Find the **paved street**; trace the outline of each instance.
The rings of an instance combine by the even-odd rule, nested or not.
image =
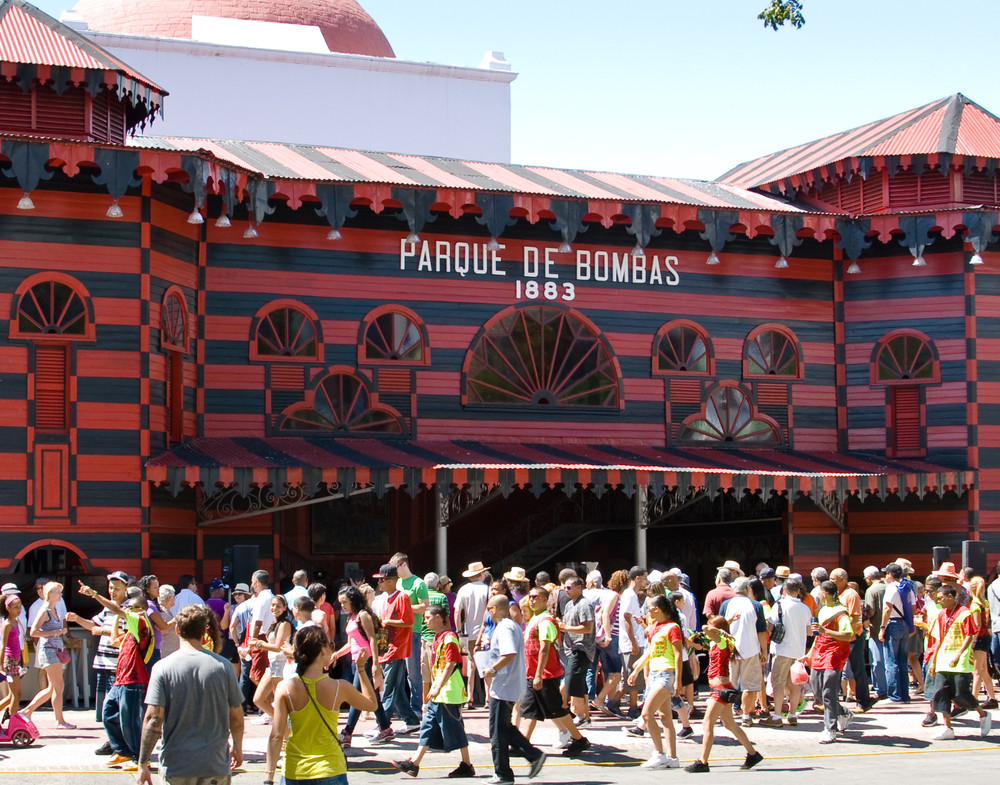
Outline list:
[[[833,782],[858,782],[891,773],[894,777],[923,776],[929,766],[953,776],[978,775],[998,761],[994,754],[1000,742],[1000,713],[995,712],[998,727],[990,737],[981,739],[975,718],[964,717],[955,721],[957,739],[949,742],[931,741],[934,730],[919,727],[926,703],[914,703],[912,709],[886,703],[857,718],[842,740],[832,745],[818,745],[819,716],[811,713],[802,717],[797,728],[751,728],[748,732],[766,760],[751,772],[741,772],[742,748],[719,727],[711,761],[713,782],[731,777],[763,776],[776,783],[803,783],[803,776],[818,775],[817,785]],[[104,738],[90,711],[67,711],[67,719],[79,726],[78,731],[55,732],[52,712],[39,712],[35,715],[43,735],[30,748],[20,750],[0,745],[0,773],[17,773],[17,785],[119,784],[131,782],[134,776],[105,769],[104,760],[92,754]],[[651,753],[649,740],[626,737],[620,730],[621,721],[601,718],[585,731],[595,747],[580,760],[566,760],[548,746],[556,740],[553,728],[542,726],[536,732],[534,741],[552,755],[538,781],[546,783],[634,785],[636,775],[658,779],[694,777],[680,770],[647,772],[636,768]],[[415,737],[388,745],[349,749],[350,781],[354,785],[406,779],[387,764],[390,759],[407,757],[417,745]],[[248,724],[245,744],[246,765],[233,781],[238,785],[255,785],[263,779],[263,759],[268,727]],[[472,743],[472,760],[480,776],[492,775],[485,710],[467,713],[467,727]],[[457,763],[457,755],[428,754],[421,767],[419,779],[443,779]],[[694,740],[679,741],[679,756],[683,765],[695,759],[700,753],[700,725],[696,723]],[[514,766],[517,777],[527,774],[527,766]],[[372,724],[363,722],[359,730],[367,730]]]

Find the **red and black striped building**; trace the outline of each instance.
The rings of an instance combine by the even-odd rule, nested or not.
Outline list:
[[[160,110],[165,92],[21,0],[0,3],[0,497],[0,573],[126,571],[211,578],[235,545],[255,545],[262,566],[341,572],[346,564],[378,565],[392,550],[407,550],[421,569],[473,561],[537,568],[568,560],[681,564],[703,581],[720,559],[860,569],[902,555],[929,570],[931,546],[981,541],[992,559],[1000,555],[1000,362],[1000,255],[996,254],[1000,120],[961,95],[737,167],[714,182],[497,164],[297,145],[125,136]]]

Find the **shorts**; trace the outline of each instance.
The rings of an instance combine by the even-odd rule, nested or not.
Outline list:
[[[566,694],[572,697],[587,697],[588,691],[586,680],[591,661],[587,656],[585,651],[572,651],[567,656],[566,663],[565,678]]]
[[[667,689],[672,695],[674,688],[677,673],[673,670],[661,671],[650,672],[648,683],[648,691],[651,692],[655,689]]]
[[[427,640],[421,639],[421,674],[423,683],[427,685],[431,684],[432,669],[434,658],[434,652],[433,639]]]
[[[623,679],[625,682],[623,688],[625,692],[639,691],[643,689],[645,684],[643,671],[637,673],[634,685],[628,685],[627,680],[635,664],[643,654],[643,650],[639,649],[638,652],[626,653],[622,655],[623,661]]]
[[[621,673],[622,669],[622,658],[619,652],[617,640],[612,638],[608,645],[603,648],[597,647],[596,656],[605,675],[617,673]]]
[[[237,647],[231,638],[224,638],[222,648],[220,654],[232,663],[240,664],[240,659],[237,651]]]
[[[431,701],[426,704],[420,728],[418,745],[427,746],[430,750],[449,752],[467,747],[468,741],[461,715],[460,704],[444,704]]]
[[[771,667],[771,681],[776,695],[778,688],[791,683],[790,672],[791,665],[795,662],[795,658],[788,657],[780,655],[775,655]]]
[[[36,662],[37,668],[44,668],[51,665],[62,665],[57,654],[58,649],[46,646],[42,646],[38,648]]]
[[[268,671],[273,678],[280,679],[284,678],[283,672],[288,660],[285,655],[280,655],[272,661],[269,662]]]
[[[161,768],[160,779],[161,785],[230,785],[232,779],[231,775],[223,775],[203,777],[174,777],[166,775]],[[315,780],[311,783],[319,783],[324,782],[321,780]],[[288,780],[289,783],[294,783],[294,780]]]
[[[991,648],[991,635],[983,635],[975,638],[973,645],[973,651],[990,652]]]
[[[532,686],[532,680],[528,680],[527,689],[520,702],[521,716],[526,719],[535,720],[557,719],[567,715],[568,711],[563,705],[562,695],[559,688],[560,678],[543,679],[541,690],[535,690]]]
[[[907,653],[915,655],[921,658],[925,651],[925,633],[921,628],[917,628],[914,634],[909,636],[907,643]]]
[[[743,692],[750,692],[760,690],[763,682],[760,658],[755,655],[744,659],[737,658],[731,659],[730,670],[730,677],[733,683]]]
[[[978,702],[972,693],[973,674],[962,672],[938,672],[930,679],[932,692],[932,707],[935,712],[952,714],[952,704],[961,708],[972,710],[978,708]]]
[[[20,657],[15,657],[9,654],[5,654],[3,658],[3,672],[8,675],[20,677],[24,676],[27,670],[22,664]]]
[[[682,664],[681,683],[681,688],[686,687],[695,683],[692,668],[689,660],[685,660]]]

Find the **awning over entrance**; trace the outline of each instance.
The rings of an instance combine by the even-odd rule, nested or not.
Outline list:
[[[974,483],[974,472],[963,467],[934,464],[918,459],[892,459],[868,454],[769,450],[677,449],[630,443],[594,443],[566,441],[557,443],[386,440],[303,436],[260,438],[245,437],[192,439],[147,462],[147,479],[177,494],[183,487],[200,486],[207,496],[230,489],[245,496],[254,488],[299,489],[307,495],[322,485],[342,491],[368,487],[380,494],[390,488],[402,488],[415,496],[422,486],[447,491],[454,486],[497,486],[505,493],[516,487],[540,488],[561,485],[570,493],[579,485],[599,492],[620,486],[630,495],[635,488],[700,487],[711,493],[720,488],[837,493],[841,499],[852,492],[958,492]]]

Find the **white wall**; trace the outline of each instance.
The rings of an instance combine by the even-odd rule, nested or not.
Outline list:
[[[308,53],[221,46],[217,44],[101,33],[80,31],[167,91],[164,119],[158,119],[146,130],[148,134],[294,143],[510,163],[510,83],[517,77],[513,71],[450,66],[353,55]]]

